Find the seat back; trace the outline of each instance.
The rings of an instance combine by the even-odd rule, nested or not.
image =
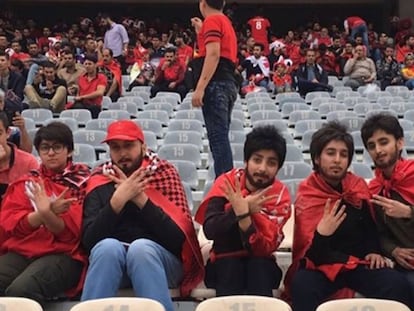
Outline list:
[[[241,310],[267,311],[271,310],[284,311],[290,311],[292,310],[289,305],[285,302],[281,300],[276,298],[259,296],[243,295],[239,296],[235,295],[234,296],[216,297],[208,299],[203,301],[197,306],[195,311],[218,311]]]
[[[10,311],[43,311],[43,309],[41,305],[37,302],[31,299],[20,297],[0,297],[0,308],[1,310]]]
[[[116,310],[131,311],[135,310],[156,311],[166,311],[162,304],[157,301],[150,299],[146,298],[126,297],[115,297],[113,298],[106,298],[84,301],[77,304],[70,309],[70,311],[93,311]]]
[[[350,299],[344,299],[332,300],[319,305],[316,311],[347,311],[351,310],[360,311],[408,311],[411,310],[405,305],[399,302],[390,300],[380,299],[358,298],[352,298]]]

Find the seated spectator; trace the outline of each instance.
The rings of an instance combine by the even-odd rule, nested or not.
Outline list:
[[[5,112],[7,116],[8,126],[8,130],[6,126],[8,132],[8,136],[7,138],[8,142],[15,144],[18,148],[29,153],[33,152],[32,151],[32,142],[30,137],[25,127],[25,119],[21,115],[19,111],[6,110],[5,105],[5,93],[0,88],[0,112]]]
[[[130,72],[131,82],[128,88],[128,92],[129,92],[136,86],[153,86],[155,81],[155,73],[156,69],[149,61],[149,55],[148,53],[144,56],[144,60],[139,67],[139,62],[135,63]]]
[[[89,180],[87,193],[84,205],[84,215],[82,244],[89,253],[89,266],[81,300],[86,300],[116,296],[118,289],[132,284],[136,296],[154,299],[160,302],[167,311],[175,311],[168,288],[181,287],[182,296],[186,296],[202,280],[203,264],[184,190],[175,167],[146,148],[143,131],[131,120],[122,120],[111,123],[105,140],[108,144],[112,163],[107,163],[100,166]]]
[[[284,60],[288,58],[286,50],[286,45],[282,42],[278,40],[274,40],[269,46],[270,50],[270,54],[268,55],[269,67],[270,68],[272,68],[273,73],[275,69],[275,64],[283,62]]]
[[[316,62],[326,71],[328,75],[337,76],[338,76],[336,60],[335,61],[335,56],[327,47],[324,43],[322,43],[318,46],[319,52]]]
[[[402,85],[402,80],[400,66],[394,57],[394,49],[392,46],[388,46],[384,52],[384,57],[380,58],[376,63],[377,71],[377,77],[380,82],[381,90],[385,90],[386,87],[392,85]]]
[[[405,82],[405,84],[410,90],[414,90],[414,54],[412,53],[408,53],[405,57],[404,61],[404,65],[402,69],[401,70],[401,74]]]
[[[138,63],[139,66],[147,60],[145,60],[145,56],[149,55],[149,50],[143,46],[141,40],[139,39],[137,39],[135,45],[133,52],[134,52],[135,63]],[[148,58],[149,60],[149,57]]]
[[[182,100],[185,96],[187,91],[184,82],[184,77],[186,69],[184,64],[177,58],[176,51],[173,47],[166,49],[164,58],[161,61],[156,70],[154,86],[151,89],[151,97],[155,97],[158,92],[163,91],[167,91],[179,93]]]
[[[77,96],[75,96],[75,101],[72,107],[69,108],[76,109],[88,109],[91,113],[93,118],[97,118],[101,110],[103,98],[107,84],[107,80],[105,76],[97,71],[97,57],[93,54],[86,54],[85,57],[83,65],[84,65],[86,73],[79,77],[79,90]]]
[[[283,239],[283,227],[290,216],[291,210],[291,204],[288,190],[279,180],[275,179],[284,162],[286,153],[286,141],[274,126],[264,126],[255,128],[247,136],[244,147],[245,169],[234,169],[220,176],[214,183],[211,189],[201,204],[195,217],[196,221],[203,225],[204,233],[209,240],[213,240],[213,246],[206,268],[205,282],[208,288],[216,288],[216,296],[237,295],[257,295],[273,297],[272,290],[278,288],[282,277],[282,271],[278,266],[273,255]]]
[[[341,50],[341,51],[340,55],[337,58],[337,62],[339,65],[339,74],[341,77],[345,76],[344,69],[345,65],[349,59],[353,58],[354,54],[354,47],[352,43],[353,42],[346,42],[344,46]]]
[[[404,37],[404,39],[403,43],[399,44],[396,45],[396,58],[397,60],[400,64],[404,62],[406,55],[410,53],[414,53],[414,34],[410,33]]]
[[[373,59],[375,62],[376,63],[384,58],[386,48],[390,46],[388,42],[388,35],[385,33],[380,33],[378,40],[373,44],[372,48],[373,54],[372,52],[373,58]]]
[[[284,62],[280,63],[275,63],[275,68],[273,76],[273,83],[275,87],[275,93],[279,93],[290,92],[292,91],[292,79],[290,75],[289,73],[288,75],[288,69]]]
[[[308,49],[306,53],[306,62],[301,64],[294,74],[294,78],[296,82],[299,92],[304,97],[308,92],[319,91],[332,91],[332,86],[328,85],[328,74],[320,65],[316,64],[316,54],[314,50]]]
[[[113,54],[111,50],[105,47],[102,52],[102,58],[97,64],[98,72],[104,74],[107,79],[107,86],[105,92],[105,96],[110,97],[113,102],[116,102],[122,94],[122,76],[121,67],[119,63],[113,58]]]
[[[150,54],[150,63],[156,67],[160,64],[161,59],[165,56],[166,50],[166,49],[161,43],[161,36],[157,34],[154,34],[151,41]]]
[[[320,35],[315,38],[310,46],[316,49],[320,49],[321,44],[324,44],[326,48],[331,46],[332,44],[332,39],[329,34],[329,32],[327,28],[323,27],[320,32]]]
[[[371,197],[367,184],[362,178],[347,171],[351,163],[354,152],[354,144],[351,136],[343,125],[333,120],[314,133],[310,146],[311,157],[315,172],[305,179],[299,186],[295,203],[295,227],[293,247],[293,260],[286,279],[286,288],[291,294],[293,309],[297,311],[315,311],[318,305],[330,298],[335,293],[340,297],[346,297],[353,294],[342,291],[347,287],[368,298],[392,299],[410,306],[410,292],[408,282],[402,274],[391,268],[391,264],[382,256],[370,201]]]
[[[364,45],[356,45],[354,52],[354,56],[346,62],[344,69],[344,74],[350,78],[344,83],[344,86],[349,86],[355,91],[361,86],[374,82],[376,78],[376,70],[375,65],[372,59],[368,58],[366,53],[367,49]]]
[[[0,215],[1,228],[4,232],[4,239],[0,245],[0,292],[2,296],[27,297],[38,301],[42,303],[49,299],[63,295],[72,297],[79,293],[83,283],[82,275],[85,268],[87,260],[79,247],[82,221],[82,207],[85,191],[86,181],[89,176],[89,170],[86,166],[72,163],[71,158],[74,146],[72,132],[69,127],[59,122],[52,122],[38,130],[34,140],[34,144],[41,160],[40,169],[31,172],[9,186],[3,200]]]
[[[37,43],[33,41],[29,41],[28,44],[28,52],[31,59],[29,70],[27,77],[26,84],[30,84],[29,85],[33,84],[33,80],[37,73],[39,65],[47,61],[48,61],[48,59],[45,55],[41,54],[39,47]]]
[[[35,77],[32,85],[27,84],[24,91],[28,99],[30,108],[44,108],[49,109],[56,113],[60,112],[65,108],[67,96],[66,83],[65,81],[57,77],[55,66],[52,62],[45,62],[42,67],[40,67]]]
[[[23,77],[18,73],[10,70],[9,55],[4,51],[0,50],[0,89],[4,91],[5,95],[5,104],[6,110],[13,111],[22,111],[22,102],[24,95],[24,88],[25,82]]]
[[[0,111],[0,202],[9,185],[19,179],[24,175],[28,173],[33,169],[37,169],[39,165],[35,157],[31,154],[17,148],[17,146],[9,142],[9,135],[11,131],[10,126],[9,119],[7,115],[4,111]]]
[[[180,61],[187,66],[193,56],[193,48],[190,46],[186,44],[183,33],[178,33],[175,38],[175,43],[177,47],[177,56]]]
[[[64,67],[57,72],[57,76],[61,79],[65,80],[67,87],[68,94],[75,96],[78,90],[78,84],[80,76],[85,73],[85,69],[81,64],[77,63],[75,57],[74,52],[70,49],[65,49],[63,56]]]
[[[242,86],[248,86],[249,82],[253,82],[257,86],[259,86],[267,89],[269,81],[270,75],[270,68],[269,62],[266,56],[263,56],[264,46],[262,43],[255,43],[253,50],[253,54],[245,59],[238,68],[239,73],[246,70],[246,80],[243,81]]]

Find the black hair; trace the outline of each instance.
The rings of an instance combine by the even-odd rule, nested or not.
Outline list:
[[[8,129],[10,125],[9,118],[8,114],[4,111],[0,111],[0,121],[3,125],[6,131]]]
[[[286,141],[277,128],[271,125],[265,125],[256,127],[246,136],[246,140],[244,146],[244,160],[246,163],[250,159],[254,152],[261,150],[272,150],[278,155],[279,169],[283,165],[286,155]]]
[[[256,46],[261,48],[261,51],[264,51],[264,45],[262,43],[256,42],[253,46],[253,47],[257,47]]]
[[[400,124],[397,118],[391,114],[385,113],[379,113],[373,115],[365,120],[361,129],[361,137],[365,147],[367,147],[367,143],[369,138],[373,135],[376,130],[382,130],[386,133],[395,136],[393,137],[397,140],[404,137],[403,129]]]
[[[45,68],[51,68],[56,69],[56,65],[52,62],[50,61],[46,61],[42,63],[42,66]]]
[[[14,59],[11,60],[10,65],[15,67],[19,69],[19,70],[23,70],[24,69],[24,65],[22,61],[19,59],[14,58]]]
[[[96,64],[98,60],[97,56],[96,55],[92,53],[89,53],[85,55],[84,59],[85,61],[87,60],[92,62]]]
[[[112,49],[108,48],[103,49],[106,50],[109,52],[109,53],[111,57],[113,57],[113,53]]]
[[[174,47],[168,47],[167,49],[166,47],[164,54],[169,53],[174,53],[175,55],[176,51],[176,48]]]
[[[205,0],[206,4],[210,7],[217,10],[223,10],[225,3],[225,1],[223,0]]]
[[[9,58],[9,54],[5,51],[6,50],[0,49],[0,56],[3,57],[4,56],[8,61],[10,57]]]
[[[313,166],[313,169],[318,172],[320,167],[316,164],[315,160],[320,157],[323,150],[328,143],[335,140],[344,142],[348,150],[348,168],[350,164],[351,164],[354,152],[354,144],[352,136],[348,131],[346,126],[337,121],[331,121],[325,124],[312,135],[312,139],[310,145],[310,153]]]
[[[55,121],[40,128],[36,133],[34,140],[34,145],[37,151],[39,151],[39,147],[42,141],[46,140],[47,141],[54,141],[63,144],[68,150],[70,152],[74,150],[74,144],[73,135],[71,129],[65,124],[61,122]]]

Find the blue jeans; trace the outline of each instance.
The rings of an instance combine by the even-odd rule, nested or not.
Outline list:
[[[35,63],[33,63],[30,67],[28,73],[27,79],[26,81],[26,85],[32,85],[34,81],[34,79],[39,69],[39,65]]]
[[[414,79],[410,79],[406,81],[405,84],[408,88],[409,90],[413,90],[414,88]]]
[[[357,34],[361,34],[362,36],[363,43],[367,48],[367,52],[368,50],[369,45],[368,34],[368,29],[366,24],[362,24],[353,28],[352,28],[350,36],[352,41],[356,40],[355,39],[355,35]]]
[[[231,81],[211,81],[205,90],[202,109],[210,148],[214,161],[214,167],[216,178],[222,174],[232,169],[233,167],[232,151],[230,146],[229,133],[232,109],[237,96],[237,89],[235,83]]]
[[[112,297],[116,296],[119,289],[126,277],[131,281],[134,292],[137,297],[141,297],[153,299],[158,301],[165,307],[167,311],[174,311],[173,304],[168,289],[178,287],[183,275],[182,263],[179,259],[160,245],[151,240],[145,239],[138,239],[133,242],[127,247],[117,240],[112,238],[103,239],[93,247],[89,258],[90,264],[87,273],[81,300],[83,301],[93,299]]]

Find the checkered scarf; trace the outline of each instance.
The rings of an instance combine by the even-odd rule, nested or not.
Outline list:
[[[146,194],[153,203],[161,208],[180,228],[185,235],[186,239],[183,245],[181,255],[181,259],[183,263],[184,275],[181,285],[181,292],[182,296],[188,296],[193,288],[199,284],[203,279],[204,275],[204,267],[199,245],[194,228],[191,215],[183,186],[176,168],[170,163],[159,158],[157,154],[148,150],[144,157],[142,166],[151,171],[151,181],[146,190]],[[110,167],[111,164],[106,163],[97,168],[92,175],[102,174],[106,167]],[[106,178],[105,183],[110,182],[109,178]],[[88,188],[88,192],[92,190]],[[95,183],[94,187],[98,186]]]

